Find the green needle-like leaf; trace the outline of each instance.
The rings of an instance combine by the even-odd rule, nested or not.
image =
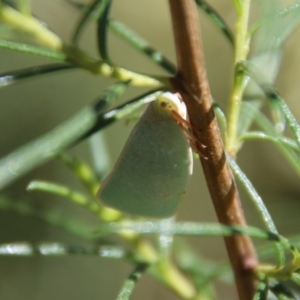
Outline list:
[[[65,70],[74,69],[75,67],[70,65],[64,64],[47,64],[49,65],[44,65],[27,68],[8,72],[0,74],[0,88],[6,86],[16,83],[17,83],[22,80],[40,76],[43,75],[61,71]]]
[[[0,256],[33,256],[37,255],[48,256],[57,256],[76,255],[101,256],[99,257],[120,259],[124,258],[129,255],[125,250],[118,246],[86,246],[70,245],[62,243],[51,243],[47,242],[39,243],[18,242],[12,243],[0,244]]]
[[[227,130],[227,119],[225,114],[219,105],[214,101],[213,102],[213,108],[216,116],[220,125],[221,130],[222,128],[222,133],[226,134]]]
[[[269,141],[275,144],[282,145],[283,145],[286,147],[288,147],[295,151],[300,152],[300,149],[298,145],[294,140],[280,136],[273,136],[260,131],[251,131],[244,134],[244,135],[239,138],[242,140],[262,140]]]
[[[107,88],[101,96],[99,100],[97,100],[97,104],[98,102],[96,109],[98,112],[103,111],[107,106],[112,104],[126,91],[129,86],[131,81],[129,79],[128,81],[118,82],[115,83]]]
[[[94,133],[103,128],[121,119],[126,117],[136,110],[144,105],[149,103],[155,100],[161,93],[161,91],[150,91],[119,106],[105,113],[98,115],[97,121],[95,125],[82,137],[82,139],[86,138],[90,136]],[[103,110],[103,104],[102,100],[99,100],[94,107],[96,111]]]
[[[110,223],[109,226],[104,225],[101,229],[101,233],[118,233],[131,231],[135,233],[144,234],[160,234],[161,232],[181,236],[216,236],[246,235],[255,238],[263,239],[280,243],[284,248],[291,251],[295,257],[299,256],[298,250],[284,237],[276,233],[266,231],[253,227],[229,226],[213,223],[180,222],[177,222],[168,228],[161,228],[161,222],[157,221],[146,222],[132,221],[123,221],[125,222],[114,223]]]
[[[154,62],[172,75],[176,74],[177,70],[176,66],[161,53],[155,49],[145,40],[139,36],[134,31],[127,27],[122,23],[118,21],[114,20],[110,20],[109,25],[110,29],[121,37],[136,49],[142,52],[150,58]]]
[[[272,85],[264,78],[260,71],[256,68],[254,64],[248,61],[246,62],[240,62],[239,64],[241,71],[254,80],[263,91],[268,99],[281,110],[286,119],[286,120],[300,147],[300,126],[289,108]]]
[[[279,135],[279,133],[275,131],[275,129],[273,125],[269,119],[252,105],[248,105],[248,103],[245,103],[245,106],[251,115],[255,116],[254,120],[256,124],[262,130],[267,134],[271,136],[275,139],[277,139],[277,141],[276,145],[278,148],[283,154],[287,160],[291,165],[299,177],[300,175],[300,159],[298,154],[289,147],[286,146],[282,140],[283,137]],[[298,148],[298,143],[294,142],[297,146]]]
[[[0,188],[4,187],[39,165],[48,160],[62,150],[70,146],[92,128],[96,123],[97,119],[97,115],[95,111],[92,107],[86,107],[79,112],[74,116],[49,132],[21,147],[0,160]]]
[[[233,159],[228,155],[226,156],[227,160],[234,174],[239,181],[240,181],[250,197],[261,216],[264,223],[267,229],[275,233],[278,233],[277,229],[273,220],[262,199],[259,195],[250,181],[242,171]],[[282,247],[278,242],[276,245],[278,263],[280,266],[284,264],[285,260],[285,258],[284,251]]]
[[[149,266],[148,264],[139,264],[129,276],[126,281],[125,281],[117,298],[117,300],[128,300],[131,295],[133,290],[137,283],[137,282]]]
[[[4,49],[9,50],[25,53],[52,59],[60,61],[66,61],[67,57],[64,53],[53,50],[48,49],[40,46],[35,46],[27,44],[9,41],[4,40],[0,40],[0,48]]]
[[[268,298],[268,284],[267,280],[265,276],[261,276],[261,277],[257,286],[257,289],[255,294],[253,298],[253,300],[267,300]]]
[[[98,48],[100,56],[104,61],[110,64],[112,64],[108,52],[108,37],[107,39],[108,32],[107,30],[109,21],[108,21],[110,9],[112,4],[112,0],[102,0],[100,5],[103,5],[103,9],[101,14],[100,15],[98,20],[97,33]]]
[[[64,185],[46,181],[31,181],[27,187],[27,191],[41,191],[56,195],[67,198],[68,199],[74,203],[78,205],[86,208],[93,213],[94,213],[98,216],[100,216],[102,211],[102,207],[93,199],[90,199],[84,195],[65,186]]]
[[[234,160],[228,155],[226,157],[229,164],[234,174],[237,178],[243,185],[260,213],[265,224],[268,230],[278,233],[275,225],[270,214],[265,206],[263,201],[261,197],[260,197],[252,184],[245,174],[242,171]]]
[[[291,280],[297,284],[299,287],[300,285],[300,274],[298,272],[294,272],[291,276]]]
[[[289,290],[286,286],[279,282],[278,282],[274,285],[272,285],[271,284],[270,289],[275,296],[280,300],[297,300],[297,299],[293,294],[290,289]]]
[[[101,0],[96,0],[89,6],[87,8],[82,14],[82,16],[76,28],[72,38],[72,43],[73,45],[77,45],[79,41],[79,39],[81,35],[83,30],[86,25],[90,20],[95,18],[95,14],[99,13],[98,10],[98,8],[101,2]],[[74,5],[76,5],[75,2]]]
[[[196,0],[196,3],[201,10],[203,10],[204,14],[205,12],[213,22],[220,30],[228,40],[233,47],[234,44],[234,37],[231,31],[222,18],[216,11],[216,10],[205,1],[201,0]]]
[[[66,153],[61,153],[57,155],[57,158],[72,170],[72,171],[76,176],[84,185],[90,193],[90,194],[94,196],[99,188],[99,182],[97,179],[96,175],[90,167],[89,165],[78,159]]]

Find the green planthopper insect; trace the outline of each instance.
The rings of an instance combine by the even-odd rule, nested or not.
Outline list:
[[[101,186],[98,194],[102,203],[105,205],[132,215],[157,218],[163,218],[168,217],[174,214],[181,198],[184,193],[189,176],[192,172],[192,152],[186,136],[186,131],[179,126],[183,120],[183,126],[186,126],[186,109],[185,105],[175,94],[167,93],[162,93],[154,102],[150,103],[143,115],[134,128],[116,164],[111,172],[106,178]]]

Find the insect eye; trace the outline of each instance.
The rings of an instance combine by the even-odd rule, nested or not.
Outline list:
[[[167,104],[165,101],[162,101],[160,104],[161,108],[166,108]]]

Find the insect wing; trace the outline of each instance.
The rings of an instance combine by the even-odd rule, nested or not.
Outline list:
[[[100,199],[105,205],[133,215],[158,218],[166,217],[174,214],[180,200],[185,190],[186,184],[190,173],[191,159],[191,151],[187,141],[182,130],[170,115],[164,115],[159,113],[155,108],[153,103],[151,103],[133,130],[113,170],[104,181],[99,192]]]

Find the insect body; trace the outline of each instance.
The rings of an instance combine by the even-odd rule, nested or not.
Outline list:
[[[186,119],[186,108],[183,102],[180,101],[178,97],[170,93],[164,93],[155,101],[150,103],[143,115],[134,128],[114,168],[104,181],[100,189],[99,194],[100,199],[105,205],[133,215],[158,218],[163,218],[173,215],[184,192],[188,178],[191,173],[192,167],[192,154],[185,134],[175,120],[179,115],[182,119]]]

